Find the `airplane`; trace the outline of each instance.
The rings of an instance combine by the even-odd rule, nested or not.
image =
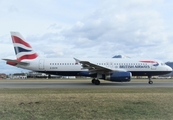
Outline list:
[[[96,85],[100,85],[100,79],[115,82],[128,82],[130,81],[132,76],[148,76],[149,80],[148,82],[149,84],[153,84],[153,82],[151,78],[153,76],[165,74],[172,72],[172,68],[168,66],[163,62],[159,60],[151,59],[137,59],[129,58],[125,59],[103,58],[49,58],[43,58],[39,57],[37,53],[34,50],[29,43],[28,44],[19,32],[11,32],[12,41],[14,46],[15,53],[17,58],[15,59],[2,59],[5,60],[7,64],[21,68],[22,68],[38,72],[45,73],[49,75],[75,76],[80,76],[91,77],[92,79],[92,83]]]

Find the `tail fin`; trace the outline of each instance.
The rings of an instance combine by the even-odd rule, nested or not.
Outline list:
[[[16,56],[17,57],[17,61],[21,61],[25,59],[26,60],[30,60],[34,59],[38,57],[38,54],[34,51],[29,43],[25,42],[24,38],[22,37],[20,33],[16,32],[11,32],[11,35],[13,43]]]

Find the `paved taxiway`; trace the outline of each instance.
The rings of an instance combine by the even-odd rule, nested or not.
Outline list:
[[[23,80],[15,81],[11,80],[7,80],[5,81],[1,81],[0,84],[0,89],[6,89],[19,88],[27,89],[44,88],[144,88],[161,87],[173,87],[173,80],[171,81],[161,81],[163,82],[158,81],[154,81],[154,83],[152,85],[147,83],[147,81],[136,81],[120,83],[110,82],[101,81],[101,84],[99,85],[93,85],[90,80],[81,80],[75,81],[71,80],[65,81],[67,80],[55,81],[36,81],[31,81]]]

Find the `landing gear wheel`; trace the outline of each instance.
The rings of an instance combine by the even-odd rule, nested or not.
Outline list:
[[[152,82],[151,76],[148,76],[149,80],[148,82],[149,84],[153,84],[153,80]]]
[[[100,85],[100,81],[99,80],[95,80],[95,85]]]
[[[150,81],[147,83],[152,84],[153,84],[153,81]]]
[[[95,84],[95,81],[97,80],[93,79],[92,80],[92,84]]]

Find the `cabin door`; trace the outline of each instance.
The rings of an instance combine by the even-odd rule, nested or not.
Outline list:
[[[44,70],[44,59],[40,59],[39,62],[39,70]]]
[[[152,65],[151,64],[151,68],[152,70],[156,70],[156,66]]]

